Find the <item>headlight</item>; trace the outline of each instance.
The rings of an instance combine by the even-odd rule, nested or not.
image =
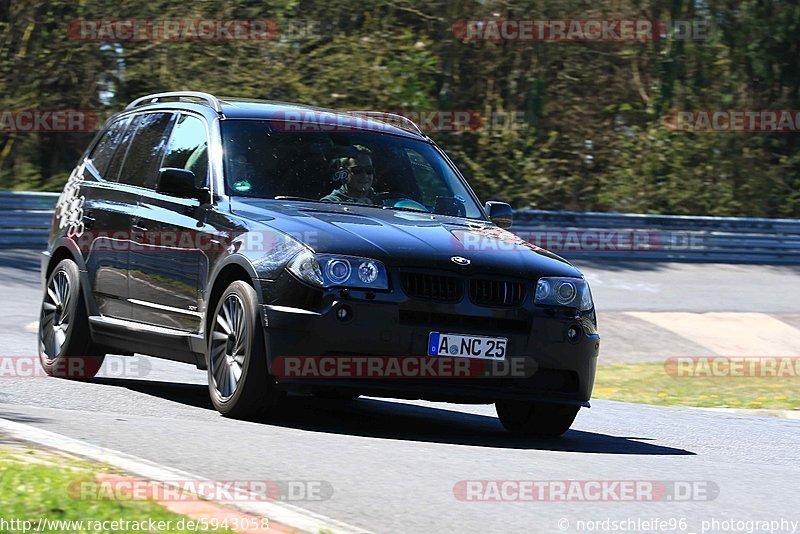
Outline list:
[[[304,249],[294,257],[287,265],[287,269],[301,279],[313,285],[323,286],[324,284],[322,272],[318,261],[312,252],[306,249]]]
[[[593,308],[593,303],[588,283],[583,279],[569,278],[545,277],[538,279],[535,296],[535,304],[546,306],[557,306],[575,308],[581,311],[587,311]]]
[[[307,250],[303,250],[288,263],[287,269],[296,276],[306,282],[319,287],[330,287],[337,286],[357,288],[380,289],[388,289],[388,276],[385,268],[381,262],[366,258],[320,254],[314,254]]]
[[[336,285],[346,283],[350,276],[352,271],[350,264],[347,260],[341,259],[335,259],[327,262],[325,269],[328,279]]]
[[[373,284],[377,279],[381,270],[375,261],[368,260],[361,262],[358,268],[358,276],[360,281],[367,284]]]

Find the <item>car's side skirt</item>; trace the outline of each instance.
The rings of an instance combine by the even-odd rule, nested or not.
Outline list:
[[[138,353],[196,365],[200,368],[205,368],[205,341],[202,335],[127,320],[97,316],[90,316],[89,321],[92,338],[95,343],[112,350],[117,350],[129,353]]]

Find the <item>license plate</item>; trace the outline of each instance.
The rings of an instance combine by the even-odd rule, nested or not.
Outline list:
[[[492,360],[504,360],[506,356],[507,338],[502,338],[435,332],[431,332],[429,336],[428,351],[428,356],[444,356],[474,358]]]

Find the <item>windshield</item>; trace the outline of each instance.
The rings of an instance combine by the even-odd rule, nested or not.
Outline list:
[[[356,204],[479,219],[483,219],[480,209],[462,182],[432,145],[418,140],[368,131],[283,131],[268,121],[252,120],[225,120],[222,125],[226,193],[235,196]]]

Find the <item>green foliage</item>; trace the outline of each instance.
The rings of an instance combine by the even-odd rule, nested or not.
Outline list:
[[[755,409],[800,410],[799,382],[793,377],[778,378],[767,376],[741,377],[737,378],[713,376],[709,367],[698,366],[691,378],[673,376],[665,372],[665,363],[605,364],[599,366],[592,396],[599,399],[661,405]]]
[[[104,493],[100,482],[94,487],[99,498],[93,499],[81,498],[80,484],[94,482],[97,475],[106,475],[110,473],[107,467],[34,449],[24,450],[3,445],[0,449],[0,503],[6,520],[17,519],[31,522],[27,529],[51,533],[66,532],[86,533],[101,532],[99,525],[122,521],[143,525],[145,532],[149,521],[171,525],[169,532],[195,532],[177,527],[186,524],[187,518],[170,511],[155,502],[130,499],[113,499],[114,494],[113,487]],[[209,528],[207,532],[231,532],[226,528]],[[12,526],[8,531],[4,528],[1,532],[18,532],[23,529]],[[139,532],[135,527],[125,531]]]
[[[678,133],[656,128],[639,131],[620,142],[614,149],[618,163],[608,174],[604,175],[598,200],[605,211],[620,211],[733,216],[745,213],[751,216],[764,217],[779,215],[791,216],[800,212],[800,206],[797,202],[797,182],[793,185],[785,179],[787,169],[790,165],[787,159],[776,165],[763,165],[771,156],[761,146],[759,140],[745,134]]]
[[[301,102],[343,109],[370,109],[396,111],[469,110],[491,119],[493,113],[524,113],[525,123],[515,128],[482,128],[472,131],[431,134],[465,172],[481,198],[507,200],[517,207],[782,217],[800,217],[800,138],[799,134],[672,132],[662,125],[667,112],[683,109],[800,109],[800,4],[770,0],[687,2],[683,0],[511,0],[398,1],[314,0],[198,0],[189,4],[160,0],[52,0],[48,2],[0,2],[0,109],[88,109],[107,115],[144,93],[192,88],[227,95]],[[645,19],[711,21],[705,39],[620,43],[459,41],[452,29],[457,20],[500,18]],[[113,44],[70,39],[66,24],[77,19],[129,18],[146,19],[272,19],[283,31],[279,39],[268,41],[148,41]],[[86,135],[0,132],[0,188],[58,189],[91,137]]]

